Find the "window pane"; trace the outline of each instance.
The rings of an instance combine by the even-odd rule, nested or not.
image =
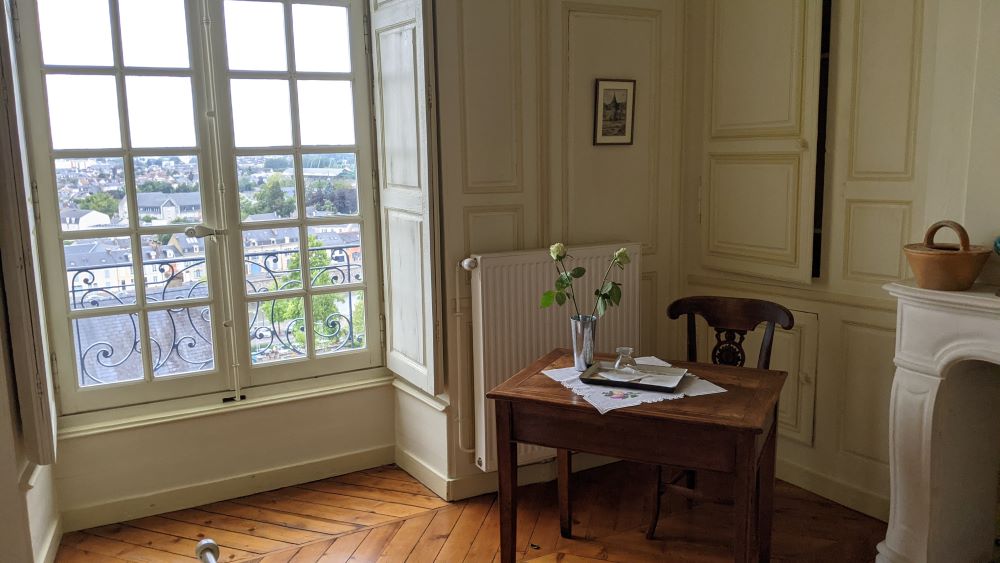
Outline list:
[[[295,227],[285,228],[248,230],[243,232],[244,261],[246,288],[247,294],[251,294],[301,288],[301,258],[299,248],[299,229]]]
[[[114,227],[127,227],[127,221],[121,217],[127,217],[126,208],[124,204],[125,186],[123,162],[121,158],[97,158],[56,159],[54,163],[57,195],[59,203],[61,228],[63,232]]]
[[[337,154],[306,154],[302,155],[306,213],[308,217],[322,217],[358,214],[358,196],[356,155],[352,153],[341,153]]]
[[[214,347],[209,306],[196,307],[152,311],[148,314],[149,324],[150,348],[154,377],[161,377],[195,372],[208,371],[214,369]]]
[[[79,384],[83,387],[105,384],[139,380],[144,379],[144,369],[141,356],[139,320],[137,314],[125,314],[72,320],[76,350]]]
[[[362,249],[359,223],[335,225],[309,227],[309,264],[311,285],[317,287],[363,282]]]
[[[195,146],[194,117],[190,78],[180,77],[162,77],[128,76],[126,80],[130,134],[133,147],[184,147]]]
[[[91,309],[135,303],[134,280],[131,245],[128,237],[108,237],[66,241],[63,246],[66,268],[70,304],[72,309]]]
[[[303,145],[352,145],[355,141],[353,103],[351,85],[349,81],[324,81],[304,80],[298,82],[298,88],[301,141]]]
[[[245,222],[270,221],[297,217],[297,199],[293,161],[291,155],[276,155],[274,156],[241,156],[236,159],[237,173],[240,195],[241,220]]]
[[[351,72],[348,20],[348,10],[344,7],[295,4],[292,8],[296,71]]]
[[[305,357],[306,349],[304,326],[303,298],[291,298],[248,303],[251,363],[260,364]]]
[[[325,294],[312,296],[312,325],[316,354],[326,354],[348,350],[365,348],[365,318],[364,291]]]
[[[109,10],[107,0],[38,0],[38,7],[44,64],[57,65],[73,65],[112,66],[113,59]]]
[[[236,79],[231,81],[231,92],[235,139],[235,145],[242,147],[269,146],[287,146],[291,144],[291,127],[288,82],[283,80],[259,79]]]
[[[142,237],[142,258],[147,302],[201,298],[208,298],[209,290],[205,260],[205,240],[194,237],[189,237],[181,232],[171,234],[147,235]]]
[[[49,75],[46,80],[53,149],[74,149],[117,148],[121,146],[119,119],[115,78],[110,76],[61,75]]]
[[[158,226],[170,224],[183,224],[200,223],[203,217],[199,174],[197,157],[189,155],[162,157],[137,157],[133,159],[136,189],[137,209],[141,224],[145,226]]]
[[[283,5],[279,3],[225,0],[225,24],[229,66],[230,70],[286,70],[287,66]]]
[[[183,0],[119,0],[124,65],[129,66],[183,68],[189,67],[187,34],[184,4]]]

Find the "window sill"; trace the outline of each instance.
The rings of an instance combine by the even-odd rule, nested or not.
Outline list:
[[[244,388],[245,400],[223,403],[222,398],[233,396],[232,390],[203,396],[62,416],[59,420],[58,437],[59,441],[195,418],[224,414],[267,406],[393,385],[394,376],[385,367],[379,367],[311,379]]]

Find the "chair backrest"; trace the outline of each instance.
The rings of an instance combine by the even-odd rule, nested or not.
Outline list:
[[[767,323],[757,364],[758,369],[769,369],[775,324],[789,330],[794,326],[794,320],[790,311],[779,304],[763,300],[709,296],[695,296],[676,300],[666,309],[669,319],[677,319],[682,315],[687,315],[687,361],[697,361],[697,348],[695,315],[702,316],[715,331],[716,343],[711,354],[712,363],[721,365],[744,366],[746,356],[743,346],[745,335],[763,322]]]

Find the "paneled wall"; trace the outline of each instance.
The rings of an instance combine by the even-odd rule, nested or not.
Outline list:
[[[583,2],[512,0],[497,2],[439,0],[437,4],[438,78],[442,173],[444,265],[447,301],[447,342],[451,465],[449,478],[480,477],[470,453],[461,451],[471,446],[471,316],[468,273],[457,270],[458,261],[472,253],[539,248],[560,240],[568,245],[635,240],[642,244],[642,285],[625,291],[641,291],[646,312],[639,349],[645,353],[666,353],[670,334],[662,314],[678,283],[675,246],[679,224],[679,156],[682,23],[682,2],[659,2],[650,0]],[[634,143],[629,146],[593,146],[596,78],[637,80]]]
[[[893,371],[895,304],[880,287],[885,283],[910,277],[900,246],[921,237],[928,223],[946,216],[968,220],[978,243],[1000,232],[988,211],[998,204],[996,147],[999,115],[990,101],[996,85],[989,48],[1000,16],[995,0],[970,3],[958,11],[937,0],[834,1],[820,278],[802,276],[811,228],[812,152],[818,153],[808,113],[817,111],[812,69],[795,66],[819,39],[808,31],[818,5],[810,0],[777,0],[748,4],[729,0],[720,20],[712,2],[506,0],[501,2],[437,0],[438,71],[448,393],[423,405],[429,421],[447,417],[448,435],[431,444],[396,444],[408,460],[448,453],[448,467],[430,469],[441,482],[491,481],[474,467],[472,458],[468,275],[456,266],[469,253],[540,247],[558,240],[572,244],[621,239],[638,240],[643,246],[643,352],[676,355],[681,331],[661,313],[675,296],[701,293],[773,299],[794,310],[796,329],[778,335],[772,365],[790,372],[780,408],[779,476],[883,519],[888,511],[888,403]],[[597,148],[592,143],[594,78],[637,79],[635,145]],[[777,194],[744,192],[742,179],[769,174],[782,164],[787,188]],[[756,213],[760,201],[772,202],[782,231],[743,229],[740,217]],[[730,267],[747,262],[739,246],[760,250],[759,271]],[[713,205],[705,188],[713,172],[728,205]],[[718,230],[706,230],[706,215],[715,212]],[[748,169],[742,160],[748,152],[759,156]],[[770,33],[779,22],[789,41]],[[751,38],[756,51],[735,48]],[[759,60],[785,61],[782,65],[758,65]],[[784,276],[767,268],[785,265]]]
[[[983,245],[1000,231],[997,219],[996,158],[979,160],[979,182],[974,184],[969,157],[997,147],[996,133],[973,140],[978,115],[987,120],[994,110],[975,107],[975,92],[990,88],[980,84],[994,73],[982,74],[984,46],[1000,15],[995,2],[971,2],[956,11],[954,4],[928,0],[833,1],[820,277],[797,282],[768,281],[782,276],[763,270],[758,276],[736,274],[721,268],[705,250],[705,220],[697,212],[712,213],[712,203],[700,198],[712,139],[717,119],[707,104],[706,84],[725,83],[717,76],[705,76],[728,64],[712,53],[713,7],[730,1],[687,2],[686,27],[688,46],[685,76],[684,145],[703,149],[685,152],[683,185],[685,293],[758,297],[777,301],[794,310],[798,325],[817,332],[815,339],[794,335],[776,340],[775,367],[788,370],[797,393],[786,388],[782,404],[778,476],[882,519],[888,516],[888,403],[894,369],[895,303],[882,291],[882,284],[912,277],[901,250],[904,244],[921,239],[928,224],[944,218],[968,219],[974,240]],[[732,123],[760,111],[753,99],[767,94],[750,90],[722,107]],[[794,427],[786,413],[812,413],[813,425]],[[771,100],[783,100],[788,96],[784,81],[775,80]],[[766,5],[791,7],[797,0],[777,0]],[[814,394],[803,393],[803,382],[812,382]],[[740,80],[739,67],[724,71]],[[983,209],[992,209],[992,219],[985,219]],[[817,360],[803,365],[802,354]],[[739,215],[728,214],[727,220],[740,222]],[[781,198],[770,198],[781,209]],[[803,138],[804,147],[816,139]]]

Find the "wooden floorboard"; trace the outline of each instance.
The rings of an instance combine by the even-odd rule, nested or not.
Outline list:
[[[193,549],[198,541],[208,536],[221,544],[222,562],[263,563],[395,563],[481,563],[498,561],[499,507],[493,494],[451,503],[442,500],[396,466],[386,466],[226,501],[66,534],[56,559],[57,563],[194,562]],[[574,474],[574,538],[561,538],[554,483],[524,486],[519,496],[517,549],[520,560],[542,563],[589,563],[594,561],[628,563],[661,561],[692,563],[731,561],[731,507],[701,503],[689,510],[676,500],[668,502],[653,541],[645,539],[651,472],[646,465],[619,463]],[[773,546],[773,561],[865,562],[874,560],[876,543],[885,536],[885,524],[781,481],[776,486]]]

